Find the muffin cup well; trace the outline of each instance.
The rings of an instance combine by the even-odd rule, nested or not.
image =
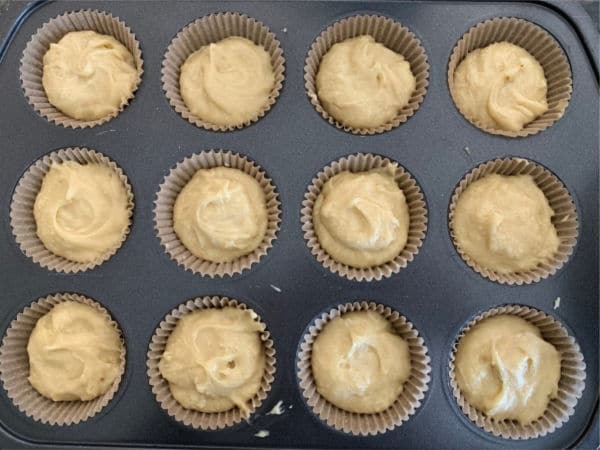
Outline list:
[[[378,155],[358,153],[344,157],[332,163],[319,172],[313,180],[306,193],[301,212],[301,220],[304,237],[311,252],[321,264],[332,272],[351,280],[362,281],[380,280],[398,272],[412,260],[419,251],[425,237],[427,226],[427,210],[423,194],[415,179],[403,167],[387,158]],[[409,213],[409,226],[407,243],[403,250],[392,260],[383,264],[367,268],[355,268],[334,260],[320,245],[313,225],[313,211],[314,205],[325,183],[334,176],[344,171],[361,172],[389,166],[393,164],[397,164],[394,177],[397,184],[405,195]]]
[[[11,323],[4,336],[0,350],[0,379],[7,394],[17,408],[29,417],[45,424],[62,426],[80,423],[94,416],[107,405],[117,392],[125,371],[126,359],[126,349],[122,332],[107,310],[96,301],[77,294],[67,293],[60,293],[41,298],[27,306]],[[27,349],[30,336],[38,320],[53,309],[55,305],[70,301],[88,305],[96,309],[109,321],[111,326],[118,332],[121,339],[122,348],[120,356],[120,366],[117,378],[106,393],[90,401],[53,401],[39,394],[28,380],[29,374],[29,359]]]
[[[470,51],[498,42],[509,42],[526,50],[542,65],[547,82],[547,96],[548,110],[518,132],[491,128],[487,127],[474,118],[467,115],[455,101],[455,105],[459,111],[467,120],[480,129],[488,133],[510,137],[522,137],[536,134],[552,125],[563,116],[571,97],[572,89],[572,77],[570,65],[566,55],[556,40],[545,30],[539,26],[526,20],[510,17],[503,17],[484,21],[473,27],[460,39],[454,48],[450,57],[447,74],[448,84],[452,98],[455,99],[454,73],[457,67]]]
[[[158,237],[167,254],[180,265],[192,272],[211,277],[239,274],[249,268],[263,257],[272,246],[280,226],[280,204],[276,190],[271,180],[259,166],[243,155],[222,150],[211,150],[198,153],[186,158],[171,169],[161,185],[155,201],[154,218]],[[268,218],[267,230],[263,239],[258,247],[251,252],[232,261],[220,263],[205,260],[196,256],[189,251],[175,233],[173,226],[173,211],[177,196],[198,170],[222,166],[238,169],[256,179],[264,192]]]
[[[386,17],[373,15],[358,15],[345,18],[336,22],[321,33],[312,44],[305,61],[304,76],[306,92],[311,103],[322,117],[337,128],[354,134],[367,135],[379,134],[392,129],[407,121],[415,112],[423,101],[427,91],[429,72],[429,66],[426,53],[420,42],[412,32],[398,22]],[[416,86],[407,105],[389,122],[374,128],[356,128],[345,125],[330,115],[322,105],[317,95],[316,78],[321,60],[334,44],[363,35],[370,35],[379,43],[401,55],[409,62],[411,71],[416,79]]]
[[[507,305],[493,308],[477,316],[466,325],[461,330],[452,347],[449,363],[450,384],[452,393],[463,413],[480,428],[496,436],[508,439],[528,439],[540,437],[553,432],[567,422],[574,412],[574,408],[585,387],[586,366],[578,344],[575,340],[559,322],[548,314],[530,307],[518,305]],[[455,355],[459,341],[471,328],[484,319],[499,315],[514,315],[526,320],[537,327],[541,332],[543,339],[553,345],[561,355],[561,376],[559,382],[558,397],[550,402],[545,412],[540,418],[528,425],[522,425],[513,420],[496,421],[470,405],[462,394],[455,377]]]
[[[227,12],[207,15],[198,19],[184,27],[173,39],[166,51],[162,65],[162,81],[163,89],[170,104],[182,117],[198,127],[214,131],[230,131],[243,128],[257,121],[267,113],[275,103],[281,91],[284,79],[285,63],[281,46],[275,35],[262,23],[244,14]],[[267,102],[253,118],[241,124],[227,126],[214,124],[203,120],[193,114],[186,105],[180,93],[180,69],[190,55],[204,46],[215,43],[232,36],[237,36],[245,38],[264,48],[270,55],[275,81]]]
[[[23,253],[41,266],[50,270],[67,273],[75,273],[90,270],[106,261],[116,253],[126,239],[130,229],[134,203],[133,192],[126,176],[113,160],[94,150],[76,147],[57,150],[44,156],[31,165],[21,178],[18,183],[13,194],[10,211],[11,225],[13,234]],[[43,179],[50,169],[52,163],[62,163],[66,161],[73,161],[83,164],[98,164],[110,168],[118,175],[126,190],[128,203],[129,224],[120,242],[114,247],[110,249],[101,257],[94,261],[84,263],[73,261],[50,252],[44,245],[37,235],[37,227],[33,211],[36,198],[41,188]]]
[[[499,283],[511,285],[518,285],[534,283],[553,275],[567,262],[574,249],[578,235],[578,220],[574,202],[569,192],[562,182],[546,168],[532,161],[526,159],[513,157],[493,160],[484,163],[471,170],[459,183],[452,196],[449,211],[449,227],[452,240],[457,251],[463,259],[471,268],[484,277]],[[557,232],[560,242],[556,255],[531,270],[504,274],[483,267],[470,258],[458,244],[455,239],[454,226],[454,212],[457,200],[463,191],[473,182],[485,177],[490,174],[511,175],[530,175],[546,197],[554,213],[551,220]]]
[[[254,320],[260,323],[262,329],[260,336],[265,351],[265,369],[259,390],[249,402],[249,415],[253,414],[262,404],[271,388],[274,377],[276,361],[274,345],[266,326],[255,312],[244,304],[226,297],[208,296],[196,298],[180,305],[172,310],[160,323],[151,339],[147,356],[147,373],[152,390],[162,409],[176,420],[195,429],[210,430],[220,429],[237,424],[248,417],[237,407],[223,412],[213,413],[205,413],[185,408],[177,402],[171,393],[168,381],[163,378],[158,367],[169,337],[179,321],[184,315],[198,310],[211,309],[221,309],[225,307],[234,307],[241,310],[247,310],[251,312]]]
[[[313,413],[328,425],[336,430],[355,435],[367,436],[386,432],[393,429],[409,419],[419,407],[429,386],[431,368],[428,350],[418,332],[406,318],[389,307],[372,302],[362,301],[340,305],[317,317],[302,339],[297,358],[297,374],[302,395]],[[312,347],[316,338],[329,321],[346,313],[355,311],[375,311],[389,321],[394,331],[408,343],[411,362],[410,378],[405,382],[403,391],[394,403],[383,412],[368,414],[362,414],[346,411],[332,404],[318,393],[312,371]]]
[[[129,103],[133,98],[141,82],[143,71],[143,64],[142,55],[139,43],[130,28],[122,21],[108,13],[95,10],[81,10],[66,13],[51,19],[39,28],[28,43],[23,53],[20,69],[20,78],[25,97],[37,113],[49,121],[62,126],[77,129],[101,125],[115,118]],[[134,87],[128,98],[123,101],[117,111],[99,119],[87,121],[71,118],[50,104],[42,83],[43,69],[43,59],[51,44],[57,42],[66,34],[73,31],[87,31],[94,31],[101,34],[112,36],[125,46],[133,56],[137,71],[137,76]]]

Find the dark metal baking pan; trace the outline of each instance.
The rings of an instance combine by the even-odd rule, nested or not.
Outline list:
[[[556,3],[413,1],[362,2],[294,1],[219,1],[209,2],[109,1],[53,2],[34,9],[17,27],[0,67],[2,102],[0,113],[0,333],[4,331],[16,314],[33,300],[53,292],[80,292],[103,303],[120,323],[128,344],[127,372],[119,392],[107,408],[89,421],[68,428],[38,424],[16,410],[2,389],[0,396],[1,447],[58,446],[168,446],[303,448],[562,448],[576,445],[589,426],[598,398],[598,84],[596,63],[590,57],[597,34],[578,19],[583,10]],[[506,302],[530,305],[550,313],[567,326],[579,342],[587,364],[586,388],[571,418],[562,428],[542,438],[524,441],[506,441],[480,431],[459,411],[447,387],[446,368],[451,342],[467,319],[480,311]],[[410,420],[393,431],[373,437],[353,437],[330,429],[309,411],[298,390],[295,368],[296,348],[306,327],[318,313],[334,305],[356,299],[368,299],[387,304],[407,316],[424,337],[432,360],[432,381],[423,404]],[[190,298],[211,294],[235,297],[256,309],[271,330],[277,351],[277,372],[270,396],[248,423],[215,432],[197,431],[173,421],[157,404],[149,387],[145,363],[149,339],[160,320],[172,308]],[[559,273],[534,285],[510,287],[489,282],[470,269],[455,252],[447,228],[447,210],[451,193],[462,176],[480,162],[509,155],[531,158],[549,168],[563,181],[575,198],[581,229],[575,253]],[[253,269],[233,278],[209,279],[187,272],[170,260],[158,243],[153,226],[153,200],[165,173],[185,156],[209,148],[223,148],[246,154],[265,169],[277,186],[283,210],[281,229],[270,253]],[[341,156],[360,151],[379,153],[398,161],[414,175],[426,195],[430,222],[424,245],[414,261],[391,278],[369,283],[350,282],[324,269],[310,254],[300,229],[300,207],[306,188],[319,169]],[[116,161],[128,175],[134,190],[136,205],[131,234],[117,255],[95,270],[75,275],[56,274],[41,268],[21,253],[12,235],[9,220],[9,204],[17,181],[31,163],[47,152],[67,146],[85,146],[101,151]],[[344,16],[363,13],[384,14],[411,28],[425,47],[431,67],[428,94],[415,115],[399,127],[382,135],[362,137],[342,132],[325,122],[306,99],[303,80],[304,58],[313,40],[324,28]],[[488,135],[469,124],[453,105],[445,80],[449,54],[460,36],[479,21],[499,16],[515,16],[533,21],[552,33],[567,53],[573,72],[573,95],[565,116],[545,132],[521,140]],[[244,130],[220,134],[196,128],[180,117],[168,104],[160,84],[160,67],[166,47],[181,28],[198,17],[217,11],[240,11],[265,22],[281,41],[287,62],[285,84],[277,103],[263,119]],[[58,127],[38,116],[24,99],[19,80],[19,61],[27,41],[39,26],[59,13],[80,8],[98,8],[120,17],[132,28],[142,45],[145,74],[134,100],[116,119],[93,129],[75,130]],[[0,30],[6,34],[25,3],[13,3],[0,18]],[[265,414],[281,399],[286,409],[283,415]],[[268,438],[255,437],[257,430],[269,430]],[[584,445],[597,445],[591,432]],[[553,309],[555,298],[561,297],[560,308]]]

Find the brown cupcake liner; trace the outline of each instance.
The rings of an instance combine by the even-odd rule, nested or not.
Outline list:
[[[207,15],[202,17],[187,25],[174,37],[166,51],[162,65],[162,75],[161,79],[166,97],[171,105],[182,117],[198,127],[214,131],[230,131],[243,128],[261,119],[271,108],[275,103],[283,86],[285,67],[285,61],[280,43],[268,27],[261,22],[244,14],[226,12]],[[267,102],[253,118],[241,124],[227,126],[214,124],[203,120],[191,113],[180,94],[179,80],[181,67],[190,55],[202,47],[222,40],[232,36],[243,37],[262,47],[269,53],[275,78],[275,82]]]
[[[192,272],[211,277],[222,277],[226,275],[232,276],[250,268],[254,264],[259,262],[272,246],[279,228],[281,211],[277,193],[273,182],[259,166],[245,156],[240,154],[222,150],[207,150],[193,155],[184,159],[175,166],[165,178],[159,189],[155,203],[154,213],[155,227],[159,239],[167,254],[179,265]],[[255,250],[248,254],[229,262],[217,263],[197,257],[188,250],[175,233],[173,226],[173,210],[177,196],[198,170],[212,168],[221,166],[238,169],[256,179],[263,190],[265,196],[268,219],[267,230],[261,243]]]
[[[572,75],[568,58],[559,44],[550,33],[539,26],[526,20],[510,17],[503,17],[484,21],[471,28],[458,42],[454,48],[450,57],[447,76],[451,97],[455,100],[454,74],[457,67],[470,51],[488,46],[493,43],[505,41],[516,45],[528,51],[540,63],[543,68],[547,82],[547,96],[548,110],[538,118],[528,124],[521,130],[516,132],[486,127],[476,119],[467,115],[455,101],[456,106],[459,111],[467,120],[480,129],[491,134],[500,135],[508,137],[523,137],[536,134],[552,125],[563,116],[571,97],[572,89]]]
[[[313,180],[306,193],[301,212],[301,220],[304,237],[311,252],[324,267],[337,274],[350,280],[363,281],[381,280],[399,272],[403,268],[417,255],[425,237],[428,222],[426,205],[423,194],[418,184],[408,171],[398,164],[385,157],[368,153],[356,153],[342,158],[330,164],[320,171]],[[334,176],[344,171],[361,172],[389,166],[393,164],[397,165],[394,177],[396,182],[405,195],[410,218],[407,243],[401,253],[392,260],[383,264],[367,268],[355,268],[335,260],[321,247],[314,229],[313,218],[313,211],[314,205],[325,183]]]
[[[176,420],[195,429],[210,430],[222,429],[239,423],[255,412],[262,404],[271,388],[276,368],[275,348],[269,332],[259,316],[245,304],[226,297],[210,296],[196,298],[174,308],[160,323],[152,337],[147,355],[147,373],[152,390],[162,409]],[[263,344],[266,358],[265,369],[259,390],[249,402],[249,412],[246,416],[238,406],[226,411],[215,413],[206,413],[184,408],[172,395],[170,389],[168,381],[163,378],[159,370],[159,365],[169,337],[180,319],[185,315],[194,311],[208,309],[221,309],[225,307],[234,307],[241,310],[247,310],[251,312],[255,321],[259,322],[262,328],[260,337]]]
[[[409,321],[403,316],[389,307],[373,302],[359,301],[340,305],[318,316],[308,329],[302,340],[297,358],[297,374],[302,395],[313,413],[329,426],[337,430],[354,435],[366,436],[384,433],[393,429],[409,419],[420,406],[429,387],[431,367],[427,348],[422,337]],[[411,372],[402,392],[396,401],[383,412],[369,414],[348,412],[332,404],[318,393],[312,371],[312,347],[317,336],[330,321],[348,312],[367,310],[377,312],[390,322],[394,331],[408,343],[411,362]]]
[[[481,164],[469,172],[459,183],[452,196],[449,211],[449,227],[452,240],[457,251],[463,259],[471,268],[484,277],[501,284],[516,285],[528,284],[538,282],[554,274],[567,262],[575,247],[578,235],[578,218],[574,202],[568,190],[558,178],[546,168],[530,160],[515,157],[492,160]],[[560,242],[558,249],[554,256],[548,260],[541,263],[533,270],[503,274],[483,267],[470,258],[458,244],[455,239],[454,227],[454,213],[456,202],[463,191],[473,182],[485,177],[490,174],[511,175],[528,175],[532,176],[537,186],[542,190],[555,214],[551,219],[552,223],[556,229]]]
[[[474,318],[461,330],[452,347],[449,363],[450,384],[454,398],[464,414],[480,428],[496,436],[508,439],[530,439],[544,436],[555,431],[568,421],[570,416],[574,413],[574,408],[585,387],[586,371],[586,365],[579,346],[574,338],[570,336],[564,326],[551,316],[539,310],[530,307],[518,305],[507,305],[490,309]],[[487,318],[499,315],[513,315],[523,318],[540,329],[543,339],[553,345],[559,352],[561,356],[561,376],[559,382],[558,397],[551,400],[545,412],[540,418],[528,425],[522,425],[513,420],[507,420],[497,421],[479,411],[467,402],[458,386],[455,375],[455,355],[459,341],[474,325]]]
[[[104,307],[92,299],[74,293],[60,293],[38,299],[25,308],[11,323],[4,336],[0,350],[0,379],[8,396],[16,407],[27,416],[45,424],[61,426],[80,423],[96,415],[108,404],[117,392],[125,371],[126,359],[126,348],[122,333],[118,325]],[[53,401],[41,395],[28,381],[29,373],[29,359],[27,349],[30,336],[38,320],[53,309],[55,305],[70,301],[86,304],[94,308],[104,315],[121,337],[122,348],[120,356],[120,370],[116,380],[106,393],[90,401]]]
[[[65,13],[50,20],[40,27],[27,44],[22,56],[20,70],[20,78],[25,97],[37,113],[49,121],[62,126],[77,129],[101,125],[115,118],[129,103],[133,98],[141,82],[143,71],[143,63],[140,45],[130,28],[122,21],[108,13],[95,10],[88,9]],[[50,47],[50,43],[56,43],[66,34],[73,31],[84,31],[86,30],[96,31],[101,34],[112,36],[120,42],[130,51],[133,56],[137,70],[137,77],[133,90],[127,99],[122,102],[117,111],[99,119],[87,121],[71,118],[50,104],[42,83],[43,69],[43,57]]]
[[[108,157],[94,150],[76,147],[69,147],[47,154],[32,164],[19,181],[13,194],[10,211],[11,225],[13,234],[23,253],[44,268],[58,272],[71,273],[83,272],[94,268],[111,258],[123,244],[129,234],[134,204],[133,192],[126,176],[120,167]],[[123,236],[121,241],[98,259],[90,262],[76,262],[50,252],[44,245],[37,235],[37,227],[33,211],[36,198],[41,188],[43,179],[50,169],[52,163],[62,163],[66,161],[73,161],[83,164],[98,164],[112,169],[118,175],[126,189],[127,193],[129,216],[130,223]]]
[[[392,129],[407,121],[417,111],[427,92],[429,72],[429,66],[426,53],[421,43],[411,31],[398,22],[384,16],[368,15],[356,15],[339,20],[322,32],[312,44],[305,61],[304,74],[306,92],[311,103],[322,117],[337,128],[354,134],[367,135],[379,134]],[[321,60],[333,45],[342,41],[363,35],[370,35],[379,43],[401,55],[409,62],[411,71],[416,79],[416,87],[407,105],[400,111],[396,117],[387,123],[375,128],[356,128],[345,125],[330,115],[322,105],[317,95],[316,78]]]

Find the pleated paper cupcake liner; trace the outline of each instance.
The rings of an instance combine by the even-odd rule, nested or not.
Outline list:
[[[165,54],[162,66],[162,79],[163,89],[170,104],[182,117],[198,127],[214,131],[230,131],[243,128],[257,121],[267,114],[278,98],[284,81],[285,61],[280,43],[272,32],[262,23],[244,14],[227,12],[208,15],[200,18],[189,24],[180,31],[171,42]],[[270,55],[275,81],[267,102],[253,118],[240,124],[227,126],[214,124],[204,120],[192,114],[181,96],[179,83],[181,67],[189,56],[200,48],[232,36],[236,36],[245,38],[264,48]]]
[[[152,390],[162,409],[176,420],[195,429],[210,430],[222,429],[239,423],[255,412],[261,405],[266,398],[274,378],[276,361],[274,345],[266,326],[258,315],[244,304],[226,297],[207,296],[196,298],[185,303],[172,310],[161,322],[155,331],[150,343],[147,358],[147,372]],[[221,309],[226,307],[234,307],[241,310],[249,310],[252,314],[254,320],[260,323],[262,330],[260,336],[264,349],[266,360],[265,369],[259,390],[249,402],[249,411],[247,417],[238,406],[223,412],[213,413],[206,413],[184,408],[172,395],[168,381],[163,378],[159,370],[159,364],[167,344],[168,338],[177,325],[178,321],[186,314],[199,310],[210,309]]]
[[[281,211],[277,193],[274,184],[261,168],[243,155],[222,150],[209,150],[198,153],[186,158],[175,166],[165,178],[161,185],[155,202],[154,217],[157,235],[167,254],[175,261],[186,269],[204,276],[215,277],[238,274],[250,268],[254,264],[259,262],[272,246],[279,228]],[[180,240],[174,231],[173,216],[173,210],[177,196],[198,170],[222,166],[238,169],[256,179],[264,192],[268,217],[267,231],[260,245],[253,251],[232,261],[219,263],[202,259],[191,253]]]
[[[429,72],[429,66],[424,48],[416,37],[410,30],[394,20],[382,16],[368,15],[358,15],[345,18],[335,23],[322,32],[313,43],[309,51],[305,62],[304,73],[305,86],[308,97],[311,103],[322,117],[337,128],[354,134],[367,135],[379,134],[392,129],[407,121],[417,111],[427,92]],[[379,43],[401,55],[409,62],[411,71],[416,79],[416,87],[407,105],[389,122],[375,128],[356,128],[345,125],[330,114],[322,105],[317,94],[316,79],[320,63],[323,57],[334,44],[363,35],[370,35]]]
[[[575,406],[585,387],[586,367],[583,356],[576,341],[559,322],[548,314],[530,307],[518,305],[507,305],[493,308],[477,316],[463,328],[453,345],[449,363],[450,382],[452,393],[463,413],[478,427],[496,436],[508,439],[530,439],[544,436],[555,431],[567,422],[574,411]],[[455,371],[455,355],[459,341],[471,328],[484,319],[499,315],[514,315],[524,319],[537,327],[541,332],[543,339],[553,345],[561,355],[561,376],[559,382],[558,397],[551,400],[544,414],[529,425],[523,425],[513,420],[507,420],[497,421],[486,415],[469,404],[461,392],[456,380]]]
[[[17,315],[16,319],[12,321],[4,337],[0,349],[0,379],[8,396],[19,411],[35,420],[46,424],[59,426],[72,425],[85,421],[99,413],[111,400],[117,392],[125,371],[126,359],[126,349],[122,333],[118,325],[104,307],[95,301],[77,294],[67,293],[60,293],[41,298],[34,302]],[[41,395],[28,381],[29,373],[29,359],[27,349],[30,336],[38,320],[53,309],[55,305],[70,301],[82,303],[94,308],[104,315],[121,337],[122,350],[120,356],[120,367],[118,375],[114,382],[107,392],[93,400],[85,401],[53,401]]]
[[[141,82],[143,71],[143,63],[140,45],[132,31],[124,22],[108,13],[95,10],[81,10],[66,13],[51,19],[39,28],[28,43],[23,53],[20,69],[20,79],[25,96],[30,104],[37,113],[49,121],[62,126],[75,129],[99,126],[111,120],[124,110],[134,96]],[[71,118],[52,105],[49,101],[42,83],[43,71],[43,59],[51,44],[57,42],[66,34],[73,31],[87,31],[94,31],[101,34],[112,36],[125,46],[133,56],[137,70],[137,76],[134,87],[128,98],[123,101],[117,111],[99,119],[86,121]]]
[[[124,172],[114,161],[97,151],[85,148],[69,147],[47,154],[32,164],[19,181],[13,194],[10,211],[11,225],[13,234],[23,253],[44,268],[58,272],[71,273],[83,272],[92,269],[106,261],[114,255],[126,239],[130,229],[134,205],[134,199],[132,189]],[[125,231],[121,241],[98,259],[90,262],[76,262],[50,252],[44,245],[37,235],[37,228],[33,210],[36,198],[41,188],[43,179],[50,169],[53,163],[62,163],[68,161],[73,161],[83,164],[98,164],[112,169],[119,177],[127,192],[129,219],[129,225]]]
[[[427,347],[415,328],[404,316],[386,306],[372,302],[362,301],[343,304],[320,315],[309,328],[302,340],[297,358],[297,374],[302,395],[313,413],[329,426],[339,431],[358,436],[374,435],[387,432],[399,426],[410,418],[420,406],[429,387],[431,367]],[[355,311],[373,311],[379,313],[390,322],[394,331],[408,343],[411,363],[410,378],[405,382],[403,391],[394,403],[383,412],[368,414],[353,413],[339,408],[331,403],[318,393],[312,371],[312,348],[316,338],[329,321],[346,313]]]
[[[450,233],[456,249],[463,259],[471,268],[484,277],[499,283],[511,285],[520,285],[538,282],[554,274],[567,262],[575,247],[578,235],[578,218],[574,202],[569,192],[562,182],[546,168],[530,160],[519,158],[504,158],[489,161],[478,166],[467,174],[460,182],[453,193],[449,210],[449,223]],[[473,182],[485,177],[490,174],[511,175],[530,175],[546,197],[554,213],[551,220],[556,230],[560,242],[557,252],[550,258],[531,270],[504,274],[484,267],[470,258],[458,244],[455,239],[454,226],[454,212],[456,203],[461,194]]]
[[[572,75],[568,58],[556,40],[545,30],[539,26],[526,20],[510,17],[503,17],[484,21],[473,27],[459,40],[452,52],[448,66],[448,83],[451,95],[455,99],[454,75],[456,68],[468,53],[476,49],[485,47],[493,43],[506,41],[522,48],[529,52],[542,65],[547,82],[547,96],[548,110],[517,132],[487,127],[475,118],[470,116],[455,102],[458,109],[465,118],[475,126],[488,133],[510,137],[522,137],[536,134],[552,125],[563,116],[570,100],[572,91]]]
[[[311,252],[324,267],[337,274],[350,280],[363,281],[381,280],[399,272],[403,268],[417,255],[425,237],[427,226],[427,210],[423,194],[415,179],[401,166],[387,158],[369,153],[364,154],[359,153],[344,157],[330,164],[317,174],[306,192],[301,211],[301,221],[304,237]],[[393,164],[397,164],[394,177],[396,182],[405,195],[409,213],[409,226],[407,243],[403,250],[392,260],[383,264],[367,268],[355,268],[334,260],[321,246],[315,231],[313,221],[313,211],[314,205],[325,183],[334,176],[344,171],[361,172],[389,166]]]

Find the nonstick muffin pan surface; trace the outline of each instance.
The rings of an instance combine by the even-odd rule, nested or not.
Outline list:
[[[112,401],[96,416],[78,425],[57,427],[35,422],[17,410],[2,388],[0,392],[0,422],[3,447],[42,445],[264,448],[562,448],[574,445],[588,426],[598,400],[598,73],[569,17],[545,4],[506,2],[433,2],[223,1],[205,2],[97,1],[69,2],[55,1],[38,8],[21,24],[1,63],[0,158],[0,331],[3,335],[18,312],[37,299],[53,293],[74,292],[97,300],[111,312],[123,331],[127,347],[127,364],[122,384]],[[462,327],[480,312],[504,304],[529,305],[557,318],[578,341],[587,366],[584,392],[567,424],[545,437],[520,441],[500,439],[481,430],[460,412],[449,387],[448,364],[452,344]],[[325,311],[358,299],[384,304],[406,316],[422,336],[431,358],[431,382],[420,407],[404,424],[378,436],[358,437],[332,430],[310,411],[299,390],[297,374],[297,348],[308,326]],[[276,349],[277,367],[271,392],[249,421],[218,431],[197,431],[171,419],[156,401],[148,381],[146,362],[149,342],[158,324],[173,308],[190,299],[210,295],[226,296],[243,302],[258,313],[267,326]],[[574,253],[556,274],[540,282],[521,286],[500,285],[481,277],[462,260],[452,244],[448,227],[448,207],[453,191],[463,176],[484,161],[511,156],[528,158],[546,167],[566,185],[575,202],[580,229]],[[213,279],[186,271],[167,256],[156,235],[153,210],[157,192],[169,170],[186,157],[210,148],[240,152],[262,167],[275,184],[282,210],[280,229],[268,254],[241,275]],[[415,178],[425,197],[428,215],[426,237],[416,257],[397,273],[380,281],[354,282],[329,271],[314,258],[306,244],[300,222],[302,203],[307,188],[320,169],[341,157],[358,152],[378,154],[399,162]],[[133,189],[136,202],[130,234],[120,250],[107,262],[82,274],[60,274],[40,267],[22,253],[12,234],[9,213],[12,194],[20,178],[32,163],[47,153],[66,147],[87,147],[107,155],[123,169]],[[469,28],[487,19],[504,16],[528,19],[550,32],[566,52],[573,75],[573,92],[564,116],[548,129],[527,138],[505,138],[484,133],[465,120],[453,103],[447,85],[447,62],[456,43]],[[317,35],[340,18],[358,14],[377,14],[392,18],[412,30],[426,51],[429,65],[429,85],[423,102],[412,117],[391,131],[371,136],[352,135],[328,124],[308,101],[304,85],[304,58]],[[214,132],[196,127],[182,118],[170,105],[161,87],[161,64],[170,41],[185,25],[207,14],[226,11],[244,13],[266,24],[281,43],[285,60],[285,80],[279,97],[267,115],[248,127],[233,132]],[[76,130],[56,126],[37,114],[24,97],[19,78],[20,58],[29,39],[43,23],[64,12],[86,8],[109,12],[131,27],[141,45],[144,68],[143,80],[131,103],[115,119],[95,128]],[[283,414],[268,414],[280,400]],[[7,18],[0,16],[3,32],[11,26]],[[8,12],[24,7],[25,3],[11,5]]]

